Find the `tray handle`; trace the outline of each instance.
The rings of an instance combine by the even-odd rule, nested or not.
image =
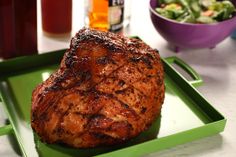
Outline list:
[[[195,87],[197,87],[201,85],[202,85],[203,81],[201,77],[195,70],[182,60],[179,58],[174,56],[172,57],[168,57],[164,59],[170,64],[175,64],[182,68],[186,73],[190,75],[193,80],[187,81]]]
[[[12,133],[13,129],[11,124],[10,124],[0,127],[0,136],[10,134]]]
[[[6,124],[8,125],[1,126],[0,129],[0,136],[10,134],[13,132],[13,129],[11,124]],[[0,103],[2,103],[1,96],[0,98]]]

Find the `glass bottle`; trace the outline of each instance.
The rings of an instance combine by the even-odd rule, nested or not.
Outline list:
[[[24,55],[28,55],[37,53],[37,11],[36,0],[1,0],[0,3],[0,54],[0,58],[4,58],[6,59]]]
[[[97,29],[102,30],[108,31],[115,32],[122,30],[123,26],[124,14],[124,0],[85,0],[85,25],[89,27]]]
[[[72,0],[41,0],[42,22],[42,27],[43,31],[46,35],[53,36],[62,36],[67,35],[71,33],[72,25]]]

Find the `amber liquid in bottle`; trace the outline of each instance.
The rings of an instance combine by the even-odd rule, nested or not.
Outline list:
[[[88,12],[89,20],[89,27],[101,30],[108,30],[109,25],[108,24],[108,0],[91,0],[91,5],[89,7],[89,14]]]
[[[108,31],[117,32],[121,30],[123,26],[124,4],[124,0],[87,0],[89,1],[85,1],[87,5],[86,10],[87,8],[86,13],[88,19],[89,20],[85,21],[86,25],[90,27],[91,28]]]

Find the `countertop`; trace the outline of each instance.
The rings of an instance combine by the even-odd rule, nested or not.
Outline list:
[[[202,77],[205,83],[200,87],[198,89],[207,100],[227,118],[226,130],[220,134],[205,138],[155,153],[147,155],[149,157],[196,157],[219,157],[223,156],[227,157],[231,157],[235,156],[236,150],[236,80],[236,40],[228,38],[219,44],[213,49],[199,49],[195,50],[189,49],[182,49],[179,53],[175,53],[167,43],[155,30],[149,17],[148,4],[148,0],[141,0],[137,1],[133,1],[131,15],[131,22],[129,27],[127,27],[125,31],[127,35],[137,35],[152,47],[158,49],[162,57],[173,56],[177,56],[182,59],[197,71]],[[38,22],[38,49],[40,53],[63,48],[68,48],[69,44],[69,38],[65,39],[57,39],[44,36],[41,29],[41,20],[39,15]],[[72,35],[81,28],[83,27],[83,1],[73,0],[73,28]],[[0,139],[0,157],[14,157],[19,155],[14,152],[9,142],[8,137],[2,136]],[[0,106],[0,124],[4,123],[6,118],[1,105]],[[38,14],[40,14],[40,1],[38,0]]]

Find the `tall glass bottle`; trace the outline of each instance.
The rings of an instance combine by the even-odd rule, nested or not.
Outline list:
[[[120,31],[123,27],[124,13],[124,0],[85,0],[85,25],[96,29],[109,31],[114,32]]]
[[[36,0],[1,0],[0,3],[0,54],[0,58],[10,58],[18,56],[27,55],[37,53],[37,13]]]
[[[42,27],[43,31],[46,35],[53,36],[65,36],[70,35],[72,28],[72,0],[41,0],[42,18]]]

